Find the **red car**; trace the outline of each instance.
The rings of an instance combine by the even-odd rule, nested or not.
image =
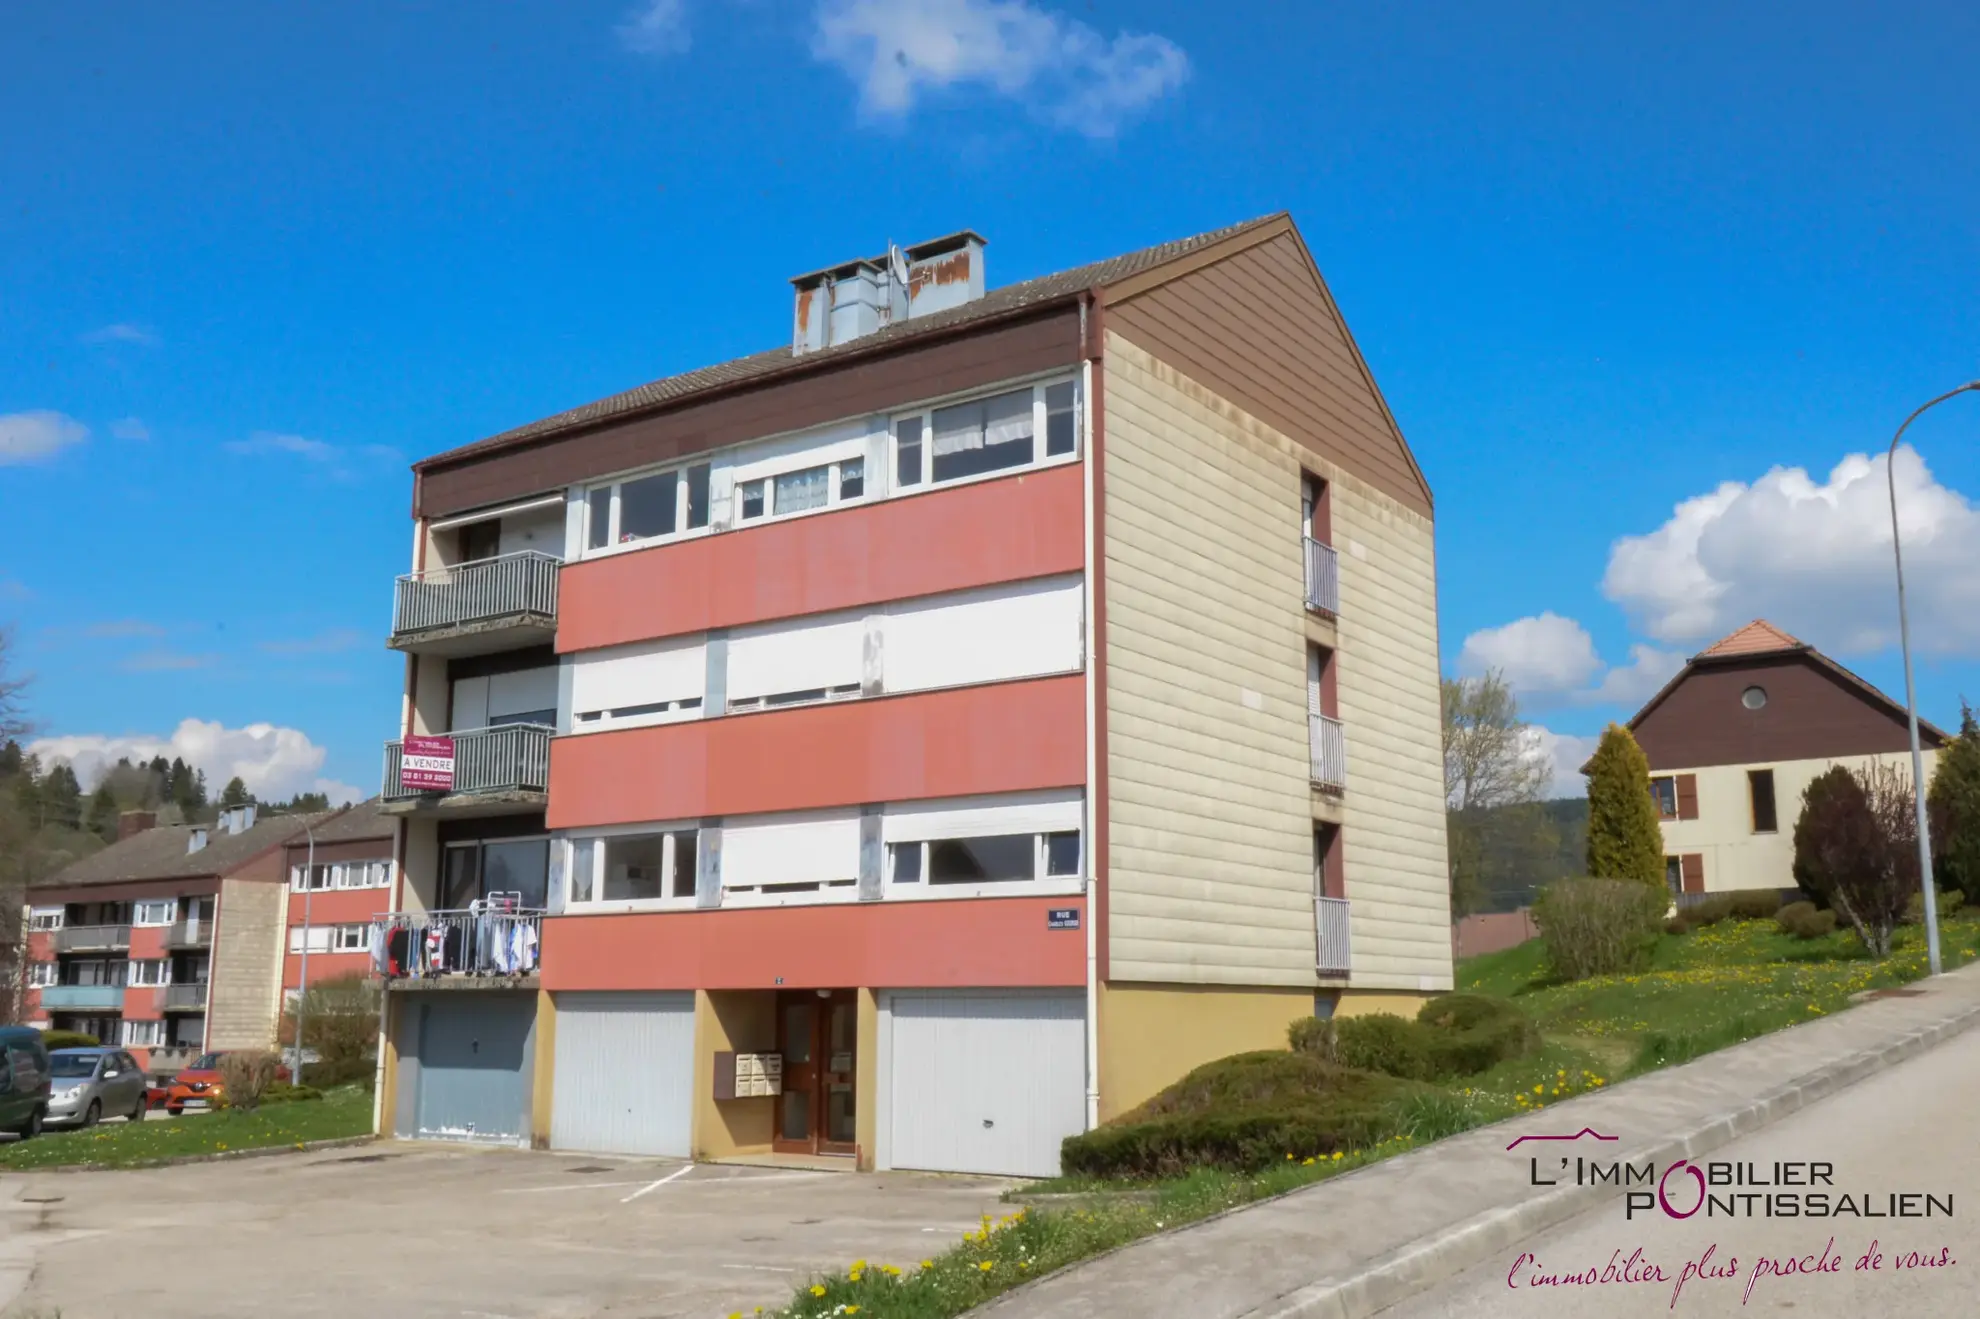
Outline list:
[[[210,1052],[197,1057],[191,1066],[182,1070],[172,1079],[165,1096],[165,1108],[170,1115],[179,1116],[189,1109],[211,1109],[224,1092],[219,1071],[221,1052]],[[276,1080],[284,1082],[290,1081],[290,1071],[285,1064],[277,1067]]]

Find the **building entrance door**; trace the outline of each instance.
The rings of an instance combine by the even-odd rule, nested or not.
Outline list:
[[[773,1148],[780,1153],[843,1155],[856,1154],[857,994],[851,990],[813,990],[780,993],[778,1001],[778,1046],[783,1058],[783,1087]]]

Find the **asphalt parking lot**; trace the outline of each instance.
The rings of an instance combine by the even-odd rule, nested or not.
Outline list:
[[[212,1319],[365,1315],[370,1319],[527,1319],[590,1316],[699,1319],[780,1304],[809,1273],[863,1259],[909,1267],[953,1242],[985,1213],[998,1212],[1003,1180],[910,1174],[864,1175],[393,1143],[311,1153],[123,1172],[25,1174],[0,1178],[0,1316],[75,1319]]]

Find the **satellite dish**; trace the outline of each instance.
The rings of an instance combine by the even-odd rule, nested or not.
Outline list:
[[[895,280],[904,288],[908,283],[908,264],[903,252],[895,245],[890,242],[888,251],[890,270]]]

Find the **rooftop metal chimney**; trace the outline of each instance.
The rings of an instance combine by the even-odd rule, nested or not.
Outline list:
[[[189,833],[187,851],[189,855],[203,850],[208,843],[208,830],[204,827],[196,827]]]
[[[858,259],[796,277],[792,349],[796,356],[868,336],[896,322],[944,311],[982,297],[985,291],[983,252],[986,240],[972,231],[961,232],[874,257]]]

